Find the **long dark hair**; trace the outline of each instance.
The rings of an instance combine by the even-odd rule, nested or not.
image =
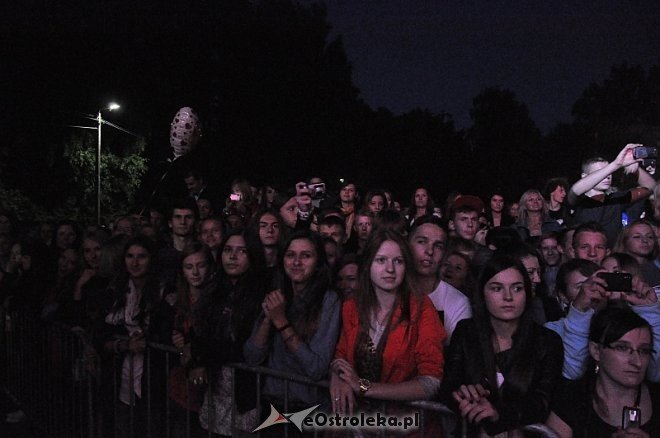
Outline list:
[[[383,209],[381,210],[388,210],[390,207],[387,198],[384,191],[380,190],[370,190],[365,197],[363,203],[363,209],[368,210],[369,208],[369,204],[372,198],[376,196],[378,196],[382,197],[383,201]]]
[[[198,241],[194,241],[182,248],[181,263],[177,284],[177,300],[175,305],[177,318],[183,320],[188,319],[192,320],[192,325],[197,333],[201,333],[203,321],[203,317],[200,313],[204,305],[210,300],[210,296],[215,288],[215,279],[217,272],[217,265],[210,249],[205,245]],[[208,268],[207,275],[201,287],[201,293],[196,305],[191,305],[189,297],[190,287],[185,278],[183,272],[183,264],[186,258],[196,253],[201,253],[206,261]]]
[[[260,229],[260,221],[262,217],[268,214],[273,216],[276,220],[279,225],[279,232],[278,247],[280,246],[283,240],[284,235],[286,231],[286,227],[284,223],[281,215],[277,209],[271,208],[267,208],[258,211],[253,217],[250,222],[249,227],[252,233],[259,237]]]
[[[310,340],[317,328],[318,321],[322,308],[324,298],[331,285],[331,278],[323,243],[320,237],[308,230],[303,230],[292,233],[285,242],[278,256],[280,278],[282,279],[281,290],[285,297],[287,318],[291,321],[298,334],[306,341]],[[284,269],[284,258],[293,240],[306,240],[312,243],[316,253],[317,261],[313,274],[306,287],[303,298],[304,304],[302,309],[293,310],[292,306],[294,297],[293,286]]]
[[[417,191],[421,189],[425,190],[427,195],[427,204],[425,208],[424,215],[429,215],[433,213],[435,205],[430,192],[426,187],[421,186],[416,188],[413,192],[411,197],[409,214],[411,219],[415,217],[417,213],[418,209],[415,203],[415,196]]]
[[[249,337],[254,321],[260,310],[260,304],[264,298],[267,286],[266,275],[266,264],[263,247],[258,236],[251,229],[241,228],[236,228],[229,231],[224,238],[219,248],[220,258],[229,239],[237,235],[244,239],[249,265],[247,271],[240,276],[234,284],[222,267],[218,272],[218,292],[213,295],[213,303],[207,308],[216,309],[220,306],[228,306],[232,308],[231,317],[228,328],[233,337]]]
[[[519,260],[524,265],[523,259],[530,258],[536,258],[540,268],[539,274],[541,281],[539,285],[535,289],[533,288],[534,295],[542,297],[549,296],[549,293],[544,279],[545,269],[544,263],[542,262],[543,258],[539,251],[529,244],[523,243],[511,249],[509,254]],[[529,277],[526,269],[525,274]]]
[[[483,267],[477,283],[477,289],[473,295],[474,303],[474,322],[476,326],[484,362],[486,377],[490,383],[492,392],[497,398],[497,388],[495,353],[492,338],[494,332],[485,298],[485,287],[489,280],[502,271],[512,268],[518,271],[523,279],[526,299],[524,310],[518,322],[518,326],[512,337],[511,358],[512,368],[503,387],[503,397],[507,399],[519,398],[525,395],[532,381],[535,353],[538,349],[534,342],[533,333],[535,324],[532,320],[530,308],[532,303],[532,285],[526,270],[520,261],[515,258],[504,255],[496,255]]]
[[[394,322],[395,325],[405,321],[409,321],[414,317],[411,314],[411,296],[414,290],[408,273],[413,265],[413,260],[407,242],[400,234],[388,229],[381,229],[371,235],[364,250],[363,268],[359,280],[359,290],[356,294],[356,301],[358,312],[360,330],[365,332],[369,330],[372,313],[375,311],[378,304],[376,293],[373,286],[370,274],[370,268],[379,249],[384,242],[388,241],[392,241],[398,245],[403,257],[406,269],[403,281],[397,292],[397,303],[394,305],[399,305],[401,309],[401,316],[399,320]],[[417,310],[422,310],[420,305]]]
[[[115,298],[114,304],[112,308],[112,312],[116,312],[126,306],[126,296],[129,289],[129,275],[125,263],[125,258],[128,251],[132,246],[138,246],[143,248],[150,254],[150,262],[146,277],[145,287],[142,291],[140,302],[140,313],[137,320],[143,321],[145,313],[154,308],[156,304],[160,301],[160,284],[154,268],[156,264],[156,253],[153,241],[146,237],[142,236],[137,236],[128,240],[124,246],[122,257],[123,262],[120,270],[111,282],[109,287]]]

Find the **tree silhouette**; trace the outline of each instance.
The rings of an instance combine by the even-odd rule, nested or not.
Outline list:
[[[535,170],[542,164],[537,160],[542,138],[539,130],[529,115],[527,107],[517,99],[513,91],[490,87],[474,98],[470,115],[473,123],[467,133],[467,140],[471,154],[473,182],[471,186],[475,189],[487,182],[491,189],[498,188],[506,190],[514,189],[519,192],[538,184]]]
[[[660,136],[660,68],[652,66],[647,73],[642,67],[624,64],[612,67],[609,77],[601,83],[593,83],[585,90],[575,103],[572,111],[574,118],[572,123],[558,125],[548,136],[548,142],[553,153],[548,159],[550,167],[560,170],[563,164],[564,174],[577,178],[580,162],[591,156],[601,155],[608,159],[614,157],[625,144],[633,142],[658,147]]]

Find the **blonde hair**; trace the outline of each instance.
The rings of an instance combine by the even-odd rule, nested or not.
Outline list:
[[[637,225],[644,225],[650,228],[653,237],[653,248],[650,254],[644,258],[651,260],[655,258],[659,252],[659,247],[656,234],[654,228],[651,223],[643,219],[640,219],[635,221],[628,226],[622,229],[619,233],[614,247],[613,252],[619,252],[634,255],[626,248],[632,232],[632,228]]]
[[[526,226],[528,221],[529,216],[527,211],[526,202],[530,196],[536,194],[540,196],[542,201],[542,216],[543,218],[547,217],[548,213],[547,206],[545,199],[540,191],[536,189],[529,189],[523,193],[519,201],[519,206],[517,224]]]

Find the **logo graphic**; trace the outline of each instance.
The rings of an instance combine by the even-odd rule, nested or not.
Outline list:
[[[305,418],[312,412],[320,406],[320,403],[314,406],[294,413],[280,413],[271,403],[271,412],[267,419],[253,431],[253,433],[265,428],[278,424],[285,424],[290,423],[294,425],[302,432],[302,424]]]

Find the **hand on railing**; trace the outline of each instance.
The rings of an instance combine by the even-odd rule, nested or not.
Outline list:
[[[356,401],[354,392],[350,385],[342,379],[338,373],[331,369],[330,388],[330,395],[332,398],[332,404],[333,412],[340,414],[345,414],[352,415],[356,404]]]
[[[188,380],[194,385],[201,385],[205,384],[208,380],[205,367],[196,367],[198,368],[191,369],[188,373]]]
[[[129,337],[128,342],[128,346],[127,348],[129,352],[134,353],[143,352],[146,347],[146,340],[143,332],[139,331]]]
[[[191,358],[191,348],[190,343],[186,343],[185,336],[180,332],[175,329],[172,333],[172,343],[179,353],[181,365],[185,366],[189,362]]]

